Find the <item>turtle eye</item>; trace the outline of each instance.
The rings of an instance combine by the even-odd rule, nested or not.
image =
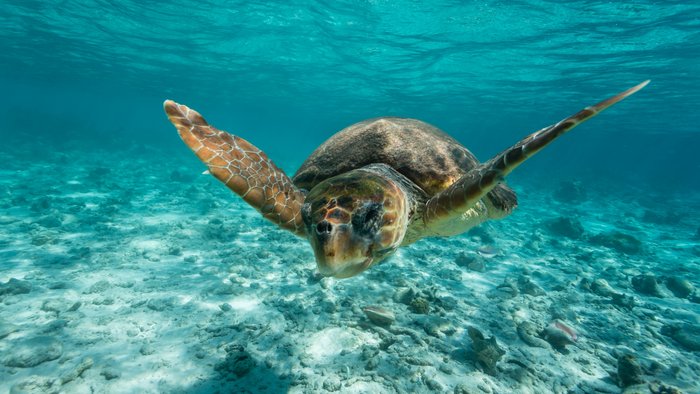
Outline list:
[[[302,212],[302,218],[306,226],[310,229],[312,220],[311,219],[311,205],[307,203],[305,203],[302,207],[301,214]]]
[[[353,226],[357,231],[361,232],[370,233],[376,231],[378,223],[381,216],[381,208],[380,204],[369,204],[362,208],[353,218],[352,222]]]
[[[378,219],[379,215],[379,210],[380,210],[378,206],[372,206],[367,212],[364,219],[365,223],[370,223],[374,222]]]
[[[328,221],[324,220],[320,222],[316,225],[316,230],[318,234],[330,234],[332,229],[332,225]]]

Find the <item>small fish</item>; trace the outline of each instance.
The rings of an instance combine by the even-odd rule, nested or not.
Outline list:
[[[395,315],[391,311],[381,307],[375,306],[367,306],[361,309],[365,312],[369,320],[378,325],[382,325],[387,326],[392,324],[395,320]]]
[[[494,257],[498,254],[498,250],[493,246],[491,245],[487,245],[478,249],[478,253],[482,256],[486,258],[490,258]]]
[[[577,335],[574,329],[570,327],[561,321],[556,319],[553,323],[554,326],[567,334],[571,337],[572,341],[576,342],[577,340]]]
[[[202,172],[202,175],[209,175],[210,173],[210,171],[208,170],[206,170]]]

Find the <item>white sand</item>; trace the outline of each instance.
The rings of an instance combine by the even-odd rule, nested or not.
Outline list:
[[[677,386],[687,392],[700,392],[700,356],[667,334],[665,326],[700,327],[700,305],[673,295],[662,282],[668,277],[687,279],[697,288],[700,269],[697,239],[698,195],[690,197],[683,219],[667,224],[644,221],[650,199],[631,200],[609,191],[596,200],[572,205],[551,200],[552,189],[513,183],[520,194],[520,206],[510,218],[483,226],[483,232],[445,239],[425,240],[401,251],[389,261],[357,277],[345,280],[322,279],[316,275],[313,256],[306,242],[273,227],[209,176],[194,176],[191,182],[171,181],[169,175],[176,168],[201,173],[195,159],[187,155],[156,160],[157,152],[144,159],[122,161],[101,151],[102,163],[112,163],[106,180],[90,178],[90,156],[64,164],[15,163],[24,170],[0,169],[0,284],[16,278],[32,286],[28,293],[0,295],[0,392],[34,387],[35,392],[117,393],[140,392],[468,392],[472,393],[617,392],[617,358],[632,353],[642,367],[644,381]],[[540,330],[558,318],[577,331],[579,340],[564,351],[529,346],[519,336],[515,327],[527,321]],[[474,325],[488,338],[493,336],[505,353],[490,376],[477,363],[467,329]],[[8,366],[20,343],[40,337],[61,343],[60,357],[41,362],[48,349],[37,346],[36,366]],[[622,253],[591,240],[590,236],[615,230],[630,234],[643,242],[643,252]],[[545,222],[562,216],[578,218],[586,232],[581,239],[571,239],[552,234]],[[628,310],[581,284],[604,278],[615,291],[634,298],[636,305]],[[370,304],[394,311],[397,321],[388,329],[373,326],[360,309]],[[645,295],[631,286],[631,278],[650,271],[659,281],[664,298]],[[397,298],[411,288],[428,301],[430,313],[419,314]],[[484,273],[456,265],[460,252],[484,261]],[[493,238],[497,256],[485,259],[477,254],[485,234]],[[57,172],[71,175],[67,180],[51,178],[53,165],[65,166]],[[526,282],[534,284],[542,293],[525,294]]]

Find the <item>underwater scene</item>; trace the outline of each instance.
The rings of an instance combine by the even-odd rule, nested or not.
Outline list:
[[[0,393],[612,393],[641,394],[700,393],[700,3],[641,1],[264,1],[4,0],[0,8]]]

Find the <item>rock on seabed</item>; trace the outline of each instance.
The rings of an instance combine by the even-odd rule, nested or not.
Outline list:
[[[3,364],[7,366],[14,367],[25,368],[34,367],[48,361],[54,360],[58,358],[62,355],[63,349],[62,343],[51,337],[42,336],[28,339],[21,340],[13,345],[7,355],[3,360]]]

